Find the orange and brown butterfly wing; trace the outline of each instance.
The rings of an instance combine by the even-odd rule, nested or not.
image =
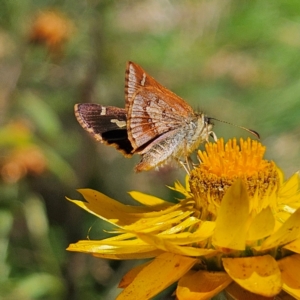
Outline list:
[[[106,144],[114,147],[128,157],[132,156],[132,151],[133,149],[127,135],[127,128],[126,124],[127,120],[126,113],[125,109],[120,108],[111,106],[103,106],[98,104],[90,103],[84,103],[80,104],[76,104],[74,108],[76,118],[82,127],[92,135],[96,140]]]
[[[126,73],[125,94],[126,100],[127,122],[128,137],[131,143],[134,152],[139,152],[151,142],[155,144],[155,139],[165,132],[175,130],[183,125],[187,117],[194,115],[193,109],[181,98],[161,85],[153,78],[149,75],[139,66],[132,62],[128,62]]]

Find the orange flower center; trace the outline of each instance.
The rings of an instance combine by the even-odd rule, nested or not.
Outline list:
[[[261,198],[277,190],[279,183],[279,175],[274,162],[262,159],[265,152],[265,147],[258,142],[249,138],[246,140],[240,139],[240,144],[238,145],[236,139],[230,140],[225,144],[223,139],[219,139],[216,143],[207,143],[204,151],[199,151],[198,154],[200,165],[191,172],[190,181],[191,190],[196,199],[196,208],[203,212],[200,214],[207,219],[214,219],[216,215],[218,207],[226,191],[233,183],[236,179],[241,178],[247,188],[250,197],[256,195]]]

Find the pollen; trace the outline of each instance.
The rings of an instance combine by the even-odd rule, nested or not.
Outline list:
[[[258,142],[254,140],[247,139],[245,142],[242,138],[238,146],[236,139],[230,140],[225,144],[223,138],[214,143],[210,143],[206,144],[206,151],[199,151],[199,158],[201,162],[200,168],[219,177],[224,176],[231,178],[238,176],[251,176],[260,171],[265,169],[269,163],[269,162],[263,159],[265,151],[265,147]]]
[[[236,139],[231,139],[225,144],[223,139],[219,139],[216,143],[207,143],[204,151],[199,151],[198,156],[200,163],[191,173],[190,182],[191,189],[198,201],[198,207],[206,207],[206,210],[210,211],[214,214],[228,188],[239,178],[243,181],[247,189],[249,196],[261,199],[277,191],[279,184],[279,175],[276,166],[274,162],[263,159],[266,148],[259,142],[249,138],[246,140],[240,139],[239,145]]]

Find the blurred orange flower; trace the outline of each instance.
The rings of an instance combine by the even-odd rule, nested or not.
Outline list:
[[[46,160],[44,155],[40,149],[36,146],[28,146],[23,148],[14,150],[10,155],[6,158],[1,167],[1,173],[2,179],[6,182],[12,183],[18,181],[25,176],[29,174],[34,175],[38,175],[44,172],[46,168]]]
[[[29,38],[30,42],[38,43],[47,47],[49,52],[55,54],[61,54],[63,45],[70,37],[73,31],[74,27],[73,23],[68,19],[61,13],[52,10],[41,12],[37,15],[33,23],[30,34]]]
[[[0,175],[3,181],[10,183],[15,183],[27,175],[40,175],[46,170],[47,164],[46,156],[44,154],[41,148],[34,143],[32,134],[32,130],[29,123],[28,125],[25,120],[19,120],[11,123],[4,127],[0,131],[1,150],[0,165]]]

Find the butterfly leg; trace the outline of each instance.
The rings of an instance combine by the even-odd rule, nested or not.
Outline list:
[[[206,142],[209,142],[209,138],[210,136],[214,139],[215,143],[218,139],[214,131],[210,130],[212,131],[209,131],[209,123],[206,122],[205,124],[206,136]]]
[[[188,158],[186,156],[186,161],[183,161],[179,159],[177,160],[179,164],[180,165],[182,166],[188,175],[190,175],[190,166],[188,162]]]
[[[208,133],[210,134],[208,135],[212,136],[212,137],[216,143],[218,140],[218,139],[215,133],[215,132],[212,131]]]
[[[194,167],[195,166],[189,154],[190,154],[187,149],[187,142],[188,141],[184,140],[184,145],[183,150],[185,161],[180,161],[179,159],[179,164],[184,168],[188,175],[191,171]]]

